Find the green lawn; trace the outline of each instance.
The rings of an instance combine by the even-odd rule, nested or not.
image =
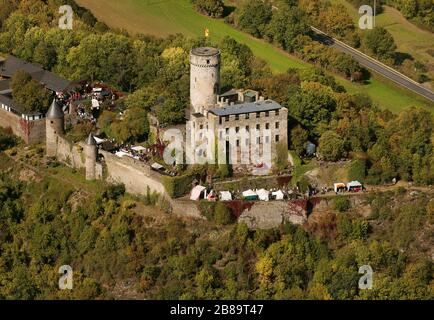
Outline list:
[[[105,22],[111,27],[125,29],[133,33],[144,33],[162,36],[177,33],[181,33],[191,36],[203,36],[206,28],[210,30],[210,40],[218,41],[227,34],[239,42],[248,45],[256,56],[265,60],[275,72],[283,72],[290,68],[306,68],[310,65],[263,41],[254,38],[228,25],[222,20],[212,19],[198,14],[192,7],[190,0],[103,0],[76,0],[77,3],[90,9],[98,19]],[[338,78],[339,82],[345,86],[349,92],[364,92],[372,96],[375,102],[382,106],[396,112],[412,105],[417,105],[429,109],[434,112],[434,107],[430,102],[404,89],[400,88],[376,75],[368,85],[356,85],[345,79]]]

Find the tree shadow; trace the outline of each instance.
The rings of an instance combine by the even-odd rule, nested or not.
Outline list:
[[[395,64],[400,65],[402,65],[403,62],[408,59],[413,61],[414,59],[411,54],[400,52],[395,52],[395,58],[394,56]]]
[[[235,6],[224,6],[223,17],[224,18],[228,16],[233,12],[237,9],[236,8]]]

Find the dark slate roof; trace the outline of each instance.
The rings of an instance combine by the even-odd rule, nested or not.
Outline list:
[[[10,80],[8,79],[4,80],[0,80],[0,91],[5,91],[10,90]]]
[[[88,145],[97,145],[97,143],[95,139],[94,138],[92,133],[91,132],[85,142]]]
[[[272,100],[266,100],[264,101],[255,102],[249,103],[244,103],[236,105],[226,107],[222,108],[215,108],[210,110],[210,112],[218,116],[225,116],[241,114],[260,112],[264,112],[269,111],[278,110],[282,108],[282,106],[276,102]]]
[[[61,108],[55,99],[54,99],[46,115],[47,118],[50,119],[59,119],[64,117],[64,114]]]
[[[14,75],[17,70],[23,70],[27,72],[31,75],[33,79],[39,82],[43,85],[50,90],[59,92],[60,91],[64,91],[73,84],[69,81],[51,72],[44,70],[40,65],[28,62],[10,55],[9,55],[4,63],[0,67],[0,75],[6,77],[10,78]]]
[[[231,96],[237,94],[238,94],[238,90],[234,89],[230,89],[232,90],[226,91],[226,92],[219,95],[220,97]]]

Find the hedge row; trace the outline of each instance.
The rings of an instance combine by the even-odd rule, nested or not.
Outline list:
[[[192,182],[194,181],[195,177],[194,175],[185,175],[177,177],[163,176],[161,179],[162,183],[166,190],[166,191],[171,198],[178,198],[183,196],[189,192],[191,192],[190,191],[192,187]]]

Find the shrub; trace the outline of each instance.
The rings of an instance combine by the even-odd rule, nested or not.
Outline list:
[[[216,205],[215,209],[215,213],[214,218],[216,222],[220,224],[225,225],[229,224],[233,222],[232,216],[230,211],[223,202],[218,202]]]
[[[162,183],[170,197],[174,198],[178,198],[183,196],[190,191],[191,187],[191,185],[194,179],[194,175],[185,175],[177,177],[163,176],[161,179]]]
[[[365,179],[366,173],[366,164],[365,160],[359,159],[355,159],[357,160],[352,161],[349,168],[348,175],[349,180],[355,180],[362,181]]]
[[[349,210],[351,206],[350,202],[348,198],[343,196],[338,196],[333,199],[333,208],[338,211],[341,212],[345,212]]]

